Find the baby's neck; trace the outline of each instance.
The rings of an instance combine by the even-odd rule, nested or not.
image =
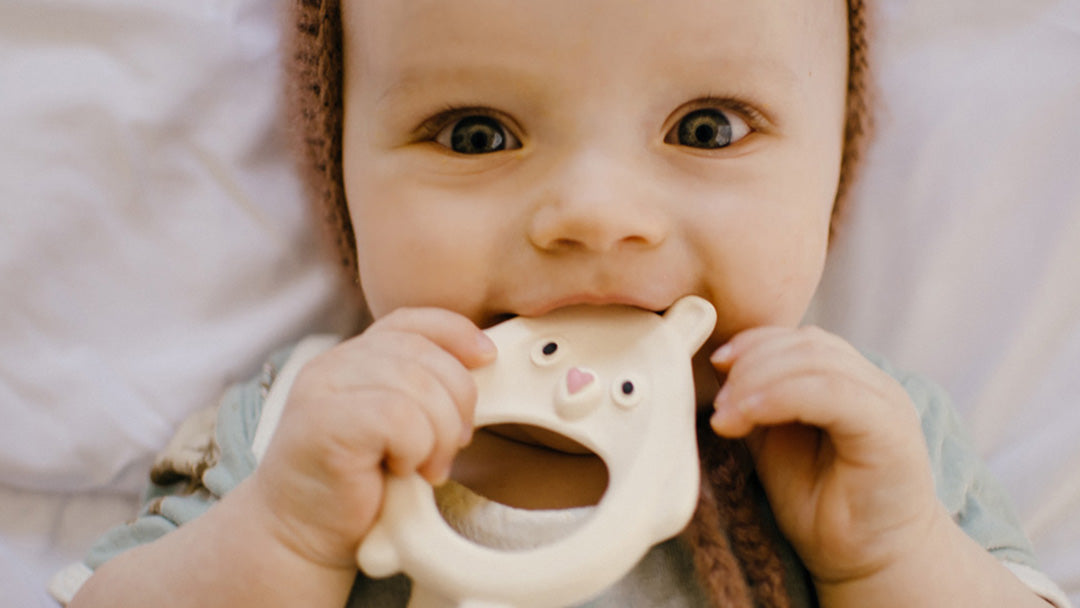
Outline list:
[[[525,509],[560,509],[593,505],[599,502],[606,488],[608,479],[606,467],[600,458],[592,454],[576,454],[557,450],[533,443],[509,438],[505,433],[481,429],[476,432],[471,444],[462,450],[455,461],[451,478],[488,499],[513,507]]]

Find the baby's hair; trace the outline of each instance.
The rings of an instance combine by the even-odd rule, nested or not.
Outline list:
[[[691,547],[697,576],[714,605],[733,608],[790,606],[789,591],[796,582],[787,580],[771,523],[761,511],[754,492],[760,492],[752,463],[742,443],[718,438],[710,431],[706,417],[698,426],[699,450],[702,463],[702,489],[696,514],[683,536]],[[343,105],[343,36],[339,0],[293,0],[288,11],[284,38],[289,117],[301,160],[302,176],[334,242],[344,271],[354,281],[357,276],[356,242],[344,194],[342,159]],[[849,54],[845,128],[841,166],[831,228],[834,233],[839,224],[871,126],[866,9],[863,0],[848,0]]]

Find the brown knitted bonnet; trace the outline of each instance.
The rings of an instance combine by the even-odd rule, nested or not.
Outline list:
[[[692,549],[695,567],[704,589],[717,607],[784,607],[792,605],[791,590],[798,585],[786,579],[771,522],[755,507],[755,493],[759,490],[750,459],[741,443],[719,439],[709,430],[706,418],[699,427],[699,445],[703,472],[701,497],[696,515],[684,535]],[[340,0],[292,0],[287,13],[284,59],[286,63],[289,119],[301,157],[301,167],[310,198],[318,205],[347,275],[356,281],[357,266],[354,235],[345,200],[342,174],[343,58]],[[837,225],[870,129],[866,9],[863,0],[849,0],[849,69],[845,137],[836,203],[833,210],[833,232]]]

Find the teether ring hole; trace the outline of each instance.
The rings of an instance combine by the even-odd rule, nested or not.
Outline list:
[[[594,505],[599,503],[607,491],[610,477],[607,464],[591,450],[577,441],[555,430],[528,424],[506,423],[480,427],[475,432],[473,442],[464,448],[455,460],[451,479],[478,495],[496,503],[525,510],[540,510]],[[570,500],[574,504],[558,504],[552,500],[563,501],[566,497],[556,498],[561,492],[549,491],[566,487],[565,468],[570,461],[579,473],[577,479],[591,479],[590,485]],[[487,456],[497,451],[502,457],[494,460]],[[485,482],[490,479],[498,479],[498,483],[489,485]],[[581,458],[588,458],[589,462],[582,462]]]

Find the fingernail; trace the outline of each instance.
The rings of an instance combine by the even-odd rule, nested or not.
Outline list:
[[[710,359],[715,364],[721,364],[729,362],[733,352],[733,348],[731,344],[727,343],[714,352]]]
[[[477,336],[477,345],[480,351],[480,353],[486,356],[493,356],[497,354],[497,346],[486,333],[481,332]]]

